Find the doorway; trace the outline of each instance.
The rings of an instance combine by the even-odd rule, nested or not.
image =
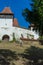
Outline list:
[[[8,35],[4,35],[2,38],[3,41],[9,41],[9,36]]]

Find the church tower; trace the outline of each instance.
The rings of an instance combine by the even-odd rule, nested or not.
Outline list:
[[[9,7],[5,7],[4,9],[0,14],[0,40],[5,40],[3,39],[7,40],[6,39],[10,41],[13,40],[13,28],[12,30],[13,24],[13,14],[10,9]]]

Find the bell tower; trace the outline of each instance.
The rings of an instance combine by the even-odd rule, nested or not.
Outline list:
[[[5,8],[0,14],[0,27],[12,27],[13,25],[12,26],[13,22],[13,14],[10,9],[11,8],[6,7]]]
[[[13,14],[10,9],[9,7],[5,7],[4,9],[0,14],[0,40],[6,40],[6,39],[10,41],[13,40]]]

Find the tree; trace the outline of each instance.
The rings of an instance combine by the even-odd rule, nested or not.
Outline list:
[[[43,0],[32,0],[33,2],[33,4],[29,4],[32,6],[32,10],[31,12],[28,8],[24,9],[23,13],[22,14],[27,22],[29,22],[29,21],[35,25],[34,29],[39,31],[40,36],[42,36],[43,34]]]

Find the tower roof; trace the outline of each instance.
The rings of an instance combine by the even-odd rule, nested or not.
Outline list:
[[[13,14],[10,8],[11,7],[5,7],[3,11],[0,13],[12,14]]]
[[[2,14],[13,14],[10,8],[11,7],[5,7],[1,13]],[[15,26],[19,27],[19,26],[18,22],[16,18],[14,18],[13,22],[13,26]]]
[[[14,18],[13,26],[17,26],[18,27],[19,26],[18,22],[16,18]]]

